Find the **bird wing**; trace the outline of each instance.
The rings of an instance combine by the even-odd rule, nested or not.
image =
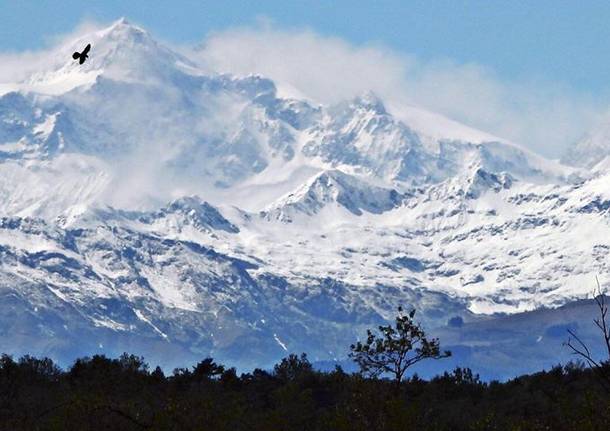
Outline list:
[[[72,58],[76,60],[77,59],[80,57],[80,53],[76,52],[74,52],[72,56]]]
[[[87,55],[87,54],[89,51],[91,47],[91,46],[89,43],[85,48],[82,53],[83,55]]]

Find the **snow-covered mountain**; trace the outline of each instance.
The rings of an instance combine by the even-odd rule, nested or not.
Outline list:
[[[459,316],[465,329],[492,326],[493,313],[518,313],[543,307],[556,307],[589,295],[596,273],[604,280],[609,243],[610,174],[584,172],[538,156],[514,144],[421,110],[390,108],[370,92],[330,107],[280,96],[273,81],[259,76],[235,76],[207,72],[186,57],[155,41],[147,32],[121,19],[107,28],[85,36],[53,51],[49,65],[21,82],[3,84],[0,105],[0,350],[48,354],[65,359],[99,350],[112,353],[130,349],[168,366],[178,366],[209,354],[242,367],[267,366],[289,351],[307,351],[314,360],[343,359],[349,344],[371,326],[391,317],[399,304],[416,306],[422,319],[434,332],[451,331],[451,343],[493,347],[497,336],[461,342],[447,322]],[[90,59],[81,67],[70,58],[72,52],[91,42]],[[546,357],[553,365],[558,355],[549,353]],[[531,344],[545,333],[532,335]]]
[[[566,164],[591,169],[595,171],[607,171],[610,166],[610,122],[605,120],[573,146],[569,148],[562,158],[562,162]]]

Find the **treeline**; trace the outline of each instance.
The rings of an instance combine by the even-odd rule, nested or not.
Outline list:
[[[427,381],[414,376],[405,378],[397,385],[394,380],[364,377],[359,373],[349,374],[338,368],[331,372],[322,372],[314,369],[306,356],[289,355],[269,371],[259,369],[240,375],[208,358],[191,368],[177,369],[167,377],[160,368],[150,369],[142,357],[125,354],[115,359],[99,356],[78,359],[64,371],[50,360],[25,356],[18,359],[5,355],[0,358],[0,430],[229,430],[233,431],[316,430],[348,431],[402,430],[610,430],[610,394],[601,383],[596,370],[575,363],[504,382],[483,382],[468,369],[459,368]]]

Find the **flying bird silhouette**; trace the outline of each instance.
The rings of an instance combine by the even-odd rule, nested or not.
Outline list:
[[[72,55],[73,59],[75,60],[79,59],[79,64],[83,64],[88,57],[88,53],[91,47],[90,43],[83,49],[82,53],[76,52]]]

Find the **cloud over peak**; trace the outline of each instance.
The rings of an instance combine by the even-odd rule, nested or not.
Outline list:
[[[310,29],[284,29],[265,21],[254,26],[228,29],[210,34],[197,48],[181,47],[207,70],[245,75],[255,73],[274,79],[281,93],[295,97],[304,97],[323,104],[331,104],[371,91],[378,95],[387,106],[417,106],[440,114],[469,126],[521,144],[547,157],[559,158],[569,146],[594,127],[607,110],[601,96],[583,94],[562,85],[542,79],[507,82],[490,69],[478,64],[459,64],[449,59],[423,61],[407,53],[402,53],[374,43],[357,45],[336,37],[321,35]],[[103,27],[98,23],[87,21],[68,34],[48,37],[48,48],[37,52],[0,53],[0,91],[6,83],[19,81],[53,62],[57,47]]]
[[[308,29],[294,30],[280,29],[268,23],[257,26],[231,29],[211,34],[197,51],[198,60],[213,70],[240,74],[259,73],[277,81],[279,88],[302,94],[320,103],[333,103],[372,90],[389,104],[407,104],[421,107],[498,136],[514,141],[546,156],[556,158],[596,123],[605,107],[603,102],[590,95],[585,95],[560,84],[539,79],[526,82],[502,80],[493,70],[477,64],[459,64],[449,59],[441,59],[425,62],[409,54],[398,52],[377,44],[356,45],[335,37],[324,36]]]

